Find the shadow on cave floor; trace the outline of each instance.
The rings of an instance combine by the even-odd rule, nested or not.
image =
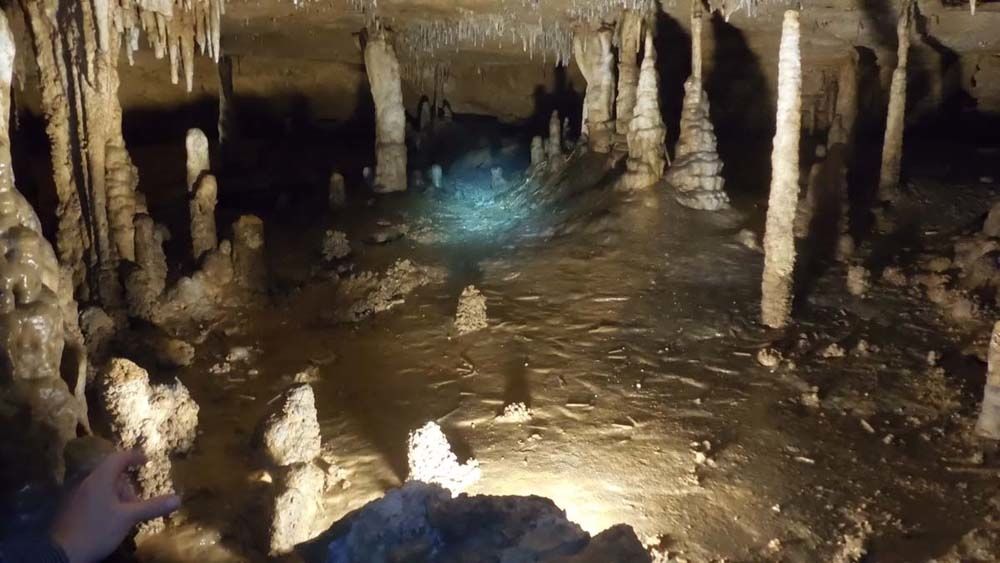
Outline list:
[[[771,560],[770,539],[778,538],[789,560],[831,560],[854,540],[866,544],[872,561],[911,561],[942,552],[980,522],[997,487],[988,477],[949,471],[947,460],[966,459],[977,450],[967,437],[973,414],[976,364],[965,351],[969,333],[943,326],[934,307],[910,292],[875,283],[866,300],[847,295],[842,267],[832,267],[817,279],[788,331],[766,331],[758,325],[761,258],[734,240],[742,215],[753,216],[761,200],[740,199],[734,214],[708,214],[681,209],[662,190],[628,196],[609,188],[621,169],[608,169],[603,159],[576,154],[571,167],[527,188],[495,189],[484,183],[483,164],[524,162],[500,141],[488,143],[490,160],[473,150],[451,162],[444,191],[373,197],[353,182],[349,209],[331,216],[308,203],[290,204],[296,214],[268,220],[268,248],[278,287],[269,306],[239,311],[197,336],[197,363],[177,372],[203,408],[197,451],[175,465],[178,483],[191,505],[188,521],[145,548],[160,552],[163,561],[223,561],[254,541],[256,486],[249,485],[256,463],[248,447],[253,430],[271,402],[301,370],[315,365],[322,376],[314,385],[325,447],[347,473],[351,487],[326,494],[317,532],[399,483],[406,473],[406,434],[431,419],[440,423],[462,457],[475,456],[484,476],[470,493],[537,494],[552,498],[589,532],[626,521],[641,535],[694,559]],[[327,320],[339,301],[329,267],[318,266],[321,237],[327,228],[343,229],[353,243],[352,271],[381,271],[400,258],[445,269],[448,279],[416,290],[398,307],[357,324],[334,324]],[[944,209],[911,234],[925,243],[932,224],[971,221],[984,212],[985,198],[976,184],[949,185],[918,171],[916,209]],[[489,329],[459,337],[451,330],[458,294],[472,283],[488,298]],[[927,351],[944,351],[965,383],[943,383],[928,373]],[[512,402],[526,402],[534,416],[525,424],[501,423],[495,415]],[[375,230],[405,223],[411,234],[385,244],[364,243]],[[234,345],[251,347],[252,361],[216,371]],[[754,359],[762,347],[774,347],[787,359],[772,370]],[[198,547],[207,529],[219,532],[215,547]],[[824,353],[833,343],[847,351],[842,358]],[[733,190],[755,194],[737,177]]]

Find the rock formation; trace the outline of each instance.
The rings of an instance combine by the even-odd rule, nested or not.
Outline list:
[[[641,13],[626,8],[619,23],[618,58],[618,82],[616,108],[616,132],[619,137],[624,139],[629,131],[629,126],[633,118],[639,78],[639,70],[638,57],[642,47],[643,33],[643,19]]]
[[[486,299],[479,290],[472,286],[468,286],[463,290],[458,303],[455,320],[455,327],[458,334],[463,335],[487,328],[488,324],[487,319],[487,308]]]
[[[315,523],[321,512],[321,502],[326,480],[326,473],[313,463],[302,463],[290,467],[283,471],[276,484],[278,493],[275,498],[269,532],[269,555],[274,557],[291,553],[296,546],[313,538],[320,530],[315,530]]]
[[[232,226],[233,233],[232,254],[234,279],[240,287],[253,291],[262,292],[267,291],[268,281],[268,273],[265,248],[264,229],[264,222],[259,218],[252,215],[241,216]]]
[[[191,237],[193,258],[197,261],[207,252],[216,248],[218,243],[215,215],[215,210],[217,202],[218,187],[214,174],[204,174],[198,181],[190,202]]]
[[[897,24],[898,51],[897,56],[897,66],[893,73],[892,78],[878,189],[879,199],[886,201],[894,198],[899,188],[905,119],[907,88],[907,67],[910,41],[909,36],[910,26],[914,5],[913,0],[903,0]]]
[[[177,380],[169,384],[151,384],[148,372],[129,360],[117,358],[111,360],[98,381],[101,406],[115,445],[122,449],[141,448],[148,458],[147,464],[138,470],[139,498],[147,498],[174,493],[170,456],[190,451],[197,435],[199,408],[181,382]],[[152,532],[162,527],[162,522],[155,522],[144,531]]]
[[[627,172],[623,179],[623,185],[628,189],[642,189],[650,186],[661,180],[667,161],[665,147],[666,131],[660,110],[659,99],[659,80],[656,65],[656,53],[651,32],[646,31],[644,57],[642,63],[633,120],[630,124],[628,139],[629,154],[627,164]]]
[[[723,164],[717,152],[717,142],[710,116],[709,101],[702,85],[701,38],[702,20],[700,0],[692,0],[691,30],[692,40],[692,73],[684,86],[685,90],[680,125],[680,134],[674,158],[666,177],[667,182],[676,190],[675,199],[684,206],[701,210],[718,210],[729,207],[729,199],[723,189],[724,181],[721,175]]]
[[[988,349],[988,362],[986,383],[982,405],[975,429],[977,435],[994,440],[1000,440],[1000,322],[996,322],[993,328]]]
[[[377,162],[374,181],[374,190],[381,193],[403,191],[407,188],[406,181],[407,157],[405,140],[406,117],[403,104],[400,71],[396,54],[383,29],[367,35],[364,50],[365,67],[376,109],[376,158]]]
[[[541,136],[536,136],[532,138],[530,150],[530,165],[532,170],[536,169],[544,164],[546,160],[545,155],[545,149],[544,142]]]
[[[422,427],[410,433],[408,440],[408,459],[409,473],[407,477],[408,481],[418,481],[440,485],[455,494],[462,492],[480,479],[480,471],[478,462],[472,458],[463,464],[459,463],[440,427],[434,422],[429,422]]]
[[[342,209],[346,204],[346,184],[343,175],[334,170],[330,177],[328,187],[328,203],[331,210],[336,211]]]
[[[109,143],[106,149],[107,187],[110,229],[116,252],[119,259],[130,261],[135,261],[134,232],[134,218],[136,214],[136,201],[138,181],[139,181],[137,168],[133,165],[125,148]]]
[[[307,383],[290,387],[279,400],[274,411],[269,414],[260,426],[258,442],[264,454],[271,463],[278,466],[286,466],[314,461],[320,454],[321,440],[313,390]]]
[[[584,101],[582,133],[588,140],[588,145],[594,152],[605,153],[610,152],[614,129],[615,75],[612,49],[613,31],[606,27],[595,30],[579,30],[574,34],[573,41],[575,59],[587,83]]]
[[[68,319],[63,315],[75,313],[76,306],[72,299],[72,288],[60,287],[70,279],[63,277],[53,249],[42,234],[39,219],[25,198],[16,190],[12,167],[9,125],[15,46],[6,17],[0,12],[0,390],[5,398],[4,413],[0,417],[9,443],[22,452],[24,468],[29,474],[36,471],[61,480],[64,472],[63,449],[77,434],[78,427],[89,429],[85,399],[82,393],[86,373],[85,368],[73,370],[63,365],[66,340],[72,337],[69,329],[76,326],[76,318]],[[72,390],[62,378],[63,369],[75,378]],[[85,361],[81,347],[79,362]]]
[[[765,257],[762,284],[761,319],[764,324],[773,328],[782,328],[788,323],[791,310],[793,273],[795,264],[794,221],[799,189],[799,149],[801,118],[801,74],[799,12],[790,10],[785,12],[779,56],[779,82],[775,136],[772,157],[772,176],[764,238]]]
[[[614,526],[592,538],[571,520],[551,500],[537,497],[493,496],[460,496],[452,499],[448,490],[431,484],[410,482],[348,516],[332,528],[335,532],[328,542],[326,563],[349,563],[403,561],[493,561],[645,563],[651,562],[650,556],[631,528],[624,525]]]
[[[198,185],[198,181],[202,175],[208,173],[211,168],[210,164],[209,145],[207,137],[203,131],[197,128],[193,128],[187,131],[185,143],[186,153],[186,160],[187,182],[188,193],[193,193]]]
[[[136,317],[152,321],[156,316],[156,310],[166,288],[167,268],[166,257],[163,248],[163,234],[149,215],[140,214],[135,217],[135,265],[125,276],[126,299],[129,313]]]
[[[443,186],[443,171],[442,167],[438,164],[433,164],[430,169],[430,176],[431,186],[435,189],[441,189]]]
[[[549,136],[546,145],[546,154],[550,161],[555,160],[562,157],[563,151],[562,145],[563,141],[563,131],[558,111],[553,111],[550,117],[549,126]]]
[[[350,244],[346,234],[340,231],[331,230],[327,230],[324,236],[322,247],[322,253],[325,260],[330,261],[346,258],[352,252]]]

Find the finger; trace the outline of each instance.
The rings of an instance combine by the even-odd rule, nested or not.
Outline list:
[[[130,503],[124,505],[124,509],[133,523],[137,523],[156,518],[168,515],[178,509],[181,504],[181,500],[179,496],[175,495],[166,495],[148,500]]]
[[[119,501],[127,503],[139,501],[132,479],[126,475],[121,475],[116,483]]]

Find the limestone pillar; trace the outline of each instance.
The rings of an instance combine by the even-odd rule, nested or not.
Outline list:
[[[635,109],[628,136],[629,153],[626,174],[623,178],[623,186],[628,189],[642,189],[653,185],[661,179],[667,162],[665,147],[666,132],[659,106],[659,80],[656,65],[656,53],[651,32],[647,31],[645,38],[645,48],[641,69]]]
[[[204,132],[196,128],[192,128],[187,131],[185,143],[186,153],[186,160],[187,182],[188,193],[192,194],[197,186],[199,178],[210,170],[209,142]]]
[[[616,133],[622,137],[627,136],[635,108],[639,76],[638,56],[642,47],[643,35],[642,36],[643,22],[641,15],[636,11],[627,9],[623,13],[622,19],[619,25],[619,45],[618,82],[616,108]]]
[[[801,128],[801,96],[802,74],[801,66],[799,12],[790,10],[785,13],[779,55],[779,69],[776,126],[772,156],[772,176],[764,239],[765,258],[762,285],[761,317],[763,324],[773,328],[782,328],[789,322],[792,300],[792,288],[795,257],[794,221],[799,189],[799,147]]]
[[[211,174],[205,174],[198,180],[196,189],[190,202],[191,237],[193,258],[197,261],[207,252],[215,249],[218,245],[215,212],[217,202],[218,188],[216,178]]]
[[[615,100],[615,83],[614,56],[611,49],[613,36],[612,30],[606,27],[596,30],[580,30],[574,36],[574,51],[575,59],[587,83],[584,104],[582,134],[587,137],[589,146],[594,152],[607,153],[611,148],[614,123],[613,107]]]
[[[666,180],[675,190],[675,199],[684,206],[695,209],[712,211],[729,208],[729,199],[723,188],[724,180],[721,175],[723,164],[717,152],[717,142],[710,116],[709,102],[702,84],[701,38],[702,22],[701,0],[691,0],[692,73],[684,86],[685,90],[680,125],[680,133],[673,163],[666,175]]]
[[[905,119],[907,84],[907,67],[910,41],[909,37],[910,25],[914,4],[912,0],[903,0],[897,24],[898,49],[897,54],[897,65],[892,78],[878,189],[879,199],[885,201],[893,199],[897,194],[899,187]]]
[[[367,36],[364,51],[365,66],[376,109],[376,170],[373,190],[380,193],[403,191],[407,188],[407,157],[405,141],[406,118],[403,104],[400,69],[395,50],[386,37],[385,32],[381,30]]]

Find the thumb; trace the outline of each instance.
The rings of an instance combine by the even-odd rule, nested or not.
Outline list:
[[[133,524],[168,515],[178,509],[181,505],[181,500],[179,496],[175,495],[166,495],[143,501],[124,503],[124,510]]]

